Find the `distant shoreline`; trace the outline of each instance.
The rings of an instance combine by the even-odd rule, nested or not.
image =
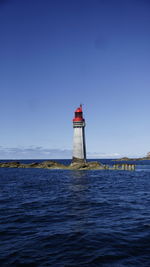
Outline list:
[[[150,157],[134,158],[122,157],[124,158],[121,158],[113,160],[114,161],[139,161],[146,160],[150,160]]]

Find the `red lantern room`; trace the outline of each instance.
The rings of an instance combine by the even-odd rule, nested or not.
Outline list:
[[[83,122],[84,121],[82,109],[82,105],[80,105],[80,107],[76,109],[75,114],[75,118],[74,116],[73,122]]]

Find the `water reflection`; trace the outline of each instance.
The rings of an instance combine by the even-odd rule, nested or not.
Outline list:
[[[70,173],[70,175],[71,179],[68,190],[70,191],[70,198],[71,202],[70,215],[73,219],[72,224],[72,231],[75,232],[80,232],[85,231],[85,227],[86,229],[89,224],[91,224],[91,218],[90,214],[91,210],[91,189],[90,191],[91,186],[91,182],[88,176],[88,172],[82,171],[74,171]]]
[[[73,170],[75,171],[70,171],[71,177],[76,179],[77,178],[85,178],[86,177],[87,179],[88,171],[81,170],[77,171],[79,170]]]
[[[89,185],[88,173],[84,171],[72,171],[70,177],[71,177],[71,181],[69,187],[70,190],[74,192],[75,192],[75,191],[80,193],[81,191],[85,193],[88,189]]]

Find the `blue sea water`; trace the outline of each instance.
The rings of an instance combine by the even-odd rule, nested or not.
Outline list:
[[[113,171],[109,170],[85,171],[56,170],[36,169],[14,169],[0,168],[0,266],[40,266],[67,267],[72,266],[77,267],[112,266],[116,267],[127,266],[135,266],[150,267],[150,261],[150,161],[145,162],[137,162],[136,171]],[[102,163],[112,164],[111,160],[103,160]],[[68,161],[60,161],[64,163],[68,163]]]

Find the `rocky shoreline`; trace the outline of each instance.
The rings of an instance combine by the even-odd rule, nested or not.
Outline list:
[[[86,162],[80,162],[82,161],[77,162],[73,162],[69,165],[65,165],[58,162],[52,161],[44,161],[39,163],[37,162],[25,164],[18,161],[14,161],[10,162],[0,162],[0,168],[32,168],[49,169],[53,169],[72,170],[135,170],[135,165],[131,164],[116,164],[112,167],[108,166],[109,165],[104,165],[96,161]]]
[[[27,164],[21,163],[18,161],[14,162],[1,162],[0,164],[0,168],[33,168],[50,169],[57,169],[80,170],[84,170],[101,169],[106,169],[106,166],[101,164],[102,163],[96,162],[74,162],[67,166],[58,162],[52,161],[44,161],[39,163],[37,162]]]

